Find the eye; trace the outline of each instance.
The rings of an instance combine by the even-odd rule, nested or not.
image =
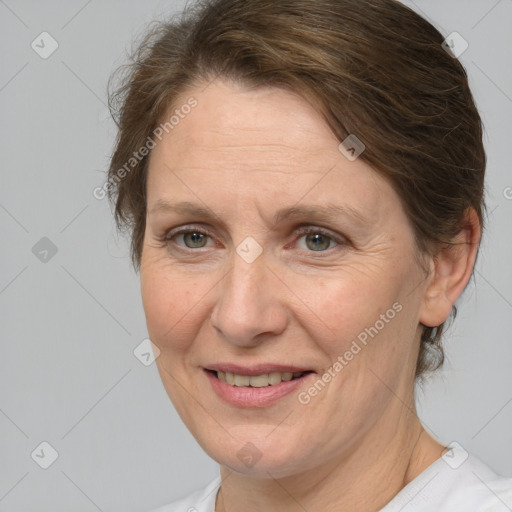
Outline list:
[[[301,235],[297,242],[297,246],[299,249],[311,252],[324,252],[339,245],[346,245],[347,241],[343,237],[339,237],[328,231],[318,227],[311,226],[299,229],[298,234]],[[208,231],[203,228],[191,226],[168,232],[163,241],[168,245],[171,241],[180,248],[187,250],[201,249],[207,247],[208,239],[212,239],[213,235]]]
[[[299,247],[305,250],[317,252],[323,252],[338,245],[343,244],[343,240],[335,240],[336,237],[328,231],[315,227],[308,227],[300,230],[298,234],[303,235],[299,238],[299,242],[303,238],[305,247]]]
[[[172,232],[168,234],[165,238],[166,242],[174,241],[181,238],[184,244],[177,243],[178,246],[188,249],[198,249],[206,247],[207,240],[210,236],[209,232],[205,231],[204,229],[192,228],[187,228],[176,232]]]

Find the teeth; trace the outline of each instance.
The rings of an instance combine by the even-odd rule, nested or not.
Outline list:
[[[269,385],[269,378],[268,374],[262,374],[264,375],[256,376],[251,376],[250,379],[250,385],[253,387],[265,387]]]
[[[304,372],[272,372],[268,374],[264,374],[255,376],[239,375],[228,372],[217,371],[217,377],[228,384],[239,387],[265,387],[279,384],[283,381],[289,381],[293,379],[302,376]]]
[[[236,375],[235,373],[234,378],[234,382],[235,386],[242,387],[249,386],[250,382],[250,377],[248,376]]]
[[[282,373],[276,372],[271,372],[268,376],[268,384],[272,385],[276,385],[278,384],[282,381],[281,374]]]

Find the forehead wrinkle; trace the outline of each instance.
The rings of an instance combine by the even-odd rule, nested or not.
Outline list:
[[[187,136],[175,137],[167,151],[174,151],[177,149],[172,145],[177,143],[184,144],[184,150],[183,154],[185,157],[188,153],[197,152],[219,152],[236,150],[257,151],[272,151],[277,153],[290,152],[294,152],[296,156],[311,155],[324,155],[327,147],[320,147],[304,146],[290,145],[283,142],[273,142],[255,141],[252,143],[245,140],[237,144],[233,137],[227,137],[229,140],[224,143],[206,142],[194,140],[195,137]]]
[[[358,210],[349,206],[329,203],[318,205],[310,205],[294,206],[282,208],[277,211],[272,218],[271,226],[275,227],[281,223],[292,220],[315,221],[324,221],[328,222],[336,221],[337,217],[348,217],[360,225],[367,226],[371,225],[371,220],[367,218]],[[173,202],[160,198],[151,207],[148,211],[149,215],[161,211],[193,216],[205,220],[221,220],[218,214],[216,213],[208,206],[187,201]],[[260,206],[258,204],[257,209],[263,219],[263,217]]]

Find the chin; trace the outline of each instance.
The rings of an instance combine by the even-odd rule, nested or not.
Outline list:
[[[192,431],[193,435],[206,453],[219,464],[235,472],[253,477],[260,477],[264,478],[289,476],[297,472],[297,466],[304,470],[303,465],[308,465],[312,463],[311,453],[304,453],[305,446],[301,435],[293,436],[284,431],[279,435],[275,426],[265,425],[256,426],[242,425],[224,430],[220,426],[216,429],[199,432]]]

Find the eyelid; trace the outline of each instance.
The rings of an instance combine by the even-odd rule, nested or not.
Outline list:
[[[191,232],[197,232],[208,235],[208,236],[213,237],[213,232],[203,226],[195,225],[185,225],[168,231],[164,236],[165,240],[171,240],[175,236],[179,234]]]
[[[172,239],[179,235],[184,234],[195,232],[209,236],[213,241],[214,237],[214,233],[207,228],[203,226],[195,225],[184,225],[186,226],[181,226],[168,231],[164,235],[161,239],[161,241],[168,243],[172,241]],[[193,251],[198,252],[199,249],[205,249],[206,247],[195,249],[188,248],[180,245],[176,244],[179,250],[187,251],[188,252]]]
[[[333,240],[339,244],[345,244],[349,242],[347,238],[337,234],[326,228],[320,226],[310,225],[306,226],[297,228],[297,233],[301,235],[308,234],[318,233],[328,237]]]

